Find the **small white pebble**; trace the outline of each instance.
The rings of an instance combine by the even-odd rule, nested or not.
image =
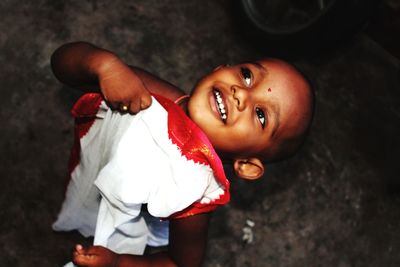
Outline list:
[[[246,222],[247,225],[251,227],[254,227],[255,225],[255,223],[251,220],[247,219]]]
[[[254,236],[251,228],[249,227],[245,227],[243,228],[242,229],[243,233],[242,240],[246,242],[248,244],[252,243],[254,238]]]

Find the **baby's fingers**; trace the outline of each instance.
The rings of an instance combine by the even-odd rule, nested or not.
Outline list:
[[[90,264],[93,260],[93,256],[89,254],[88,255],[87,249],[83,248],[83,246],[79,244],[75,246],[75,250],[73,251],[72,260],[72,261],[74,264],[82,267],[91,266]]]
[[[76,245],[75,246],[74,254],[76,252],[78,254],[84,254],[85,252],[85,251],[82,245],[78,244]]]
[[[95,266],[96,263],[95,256],[91,255],[75,255],[74,253],[72,262],[76,265],[80,266],[81,267],[86,267]]]
[[[151,104],[152,100],[150,95],[145,95],[138,98],[136,98],[131,101],[130,104],[129,112],[133,114],[135,114],[142,110],[147,109]]]
[[[145,94],[147,95],[143,95],[140,99],[141,100],[140,103],[141,110],[146,109],[150,106],[152,102],[152,98],[151,98],[150,94]]]

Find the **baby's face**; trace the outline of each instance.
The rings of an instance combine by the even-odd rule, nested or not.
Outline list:
[[[248,156],[260,155],[281,138],[289,137],[302,131],[307,127],[307,116],[310,116],[310,91],[307,83],[299,73],[291,66],[284,62],[272,59],[252,63],[248,63],[231,66],[219,67],[210,74],[206,76],[196,85],[188,104],[188,111],[191,118],[206,134],[217,151],[226,157],[234,158]]]

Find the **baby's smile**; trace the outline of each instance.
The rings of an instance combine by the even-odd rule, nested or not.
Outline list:
[[[224,99],[222,97],[220,92],[217,88],[213,88],[213,95],[215,100],[215,104],[216,108],[218,111],[222,121],[225,123],[226,123],[227,115],[227,111],[225,107]]]

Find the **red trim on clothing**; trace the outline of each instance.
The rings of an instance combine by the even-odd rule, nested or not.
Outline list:
[[[80,159],[80,153],[81,149],[80,144],[80,139],[84,137],[87,133],[94,122],[102,100],[103,100],[101,94],[97,93],[87,93],[80,97],[74,105],[71,110],[71,115],[75,118],[74,137],[74,143],[72,148],[69,162],[68,167],[70,175],[79,163]]]
[[[155,95],[154,96],[157,100],[168,112],[168,130],[171,141],[180,148],[182,154],[189,160],[206,165],[211,167],[218,182],[224,187],[225,191],[220,197],[207,204],[196,202],[187,208],[170,216],[170,218],[180,218],[211,211],[217,208],[218,205],[222,205],[228,203],[230,199],[229,189],[230,185],[228,179],[226,178],[222,163],[207,137],[204,133],[185,113],[180,107],[171,101],[161,96]]]

